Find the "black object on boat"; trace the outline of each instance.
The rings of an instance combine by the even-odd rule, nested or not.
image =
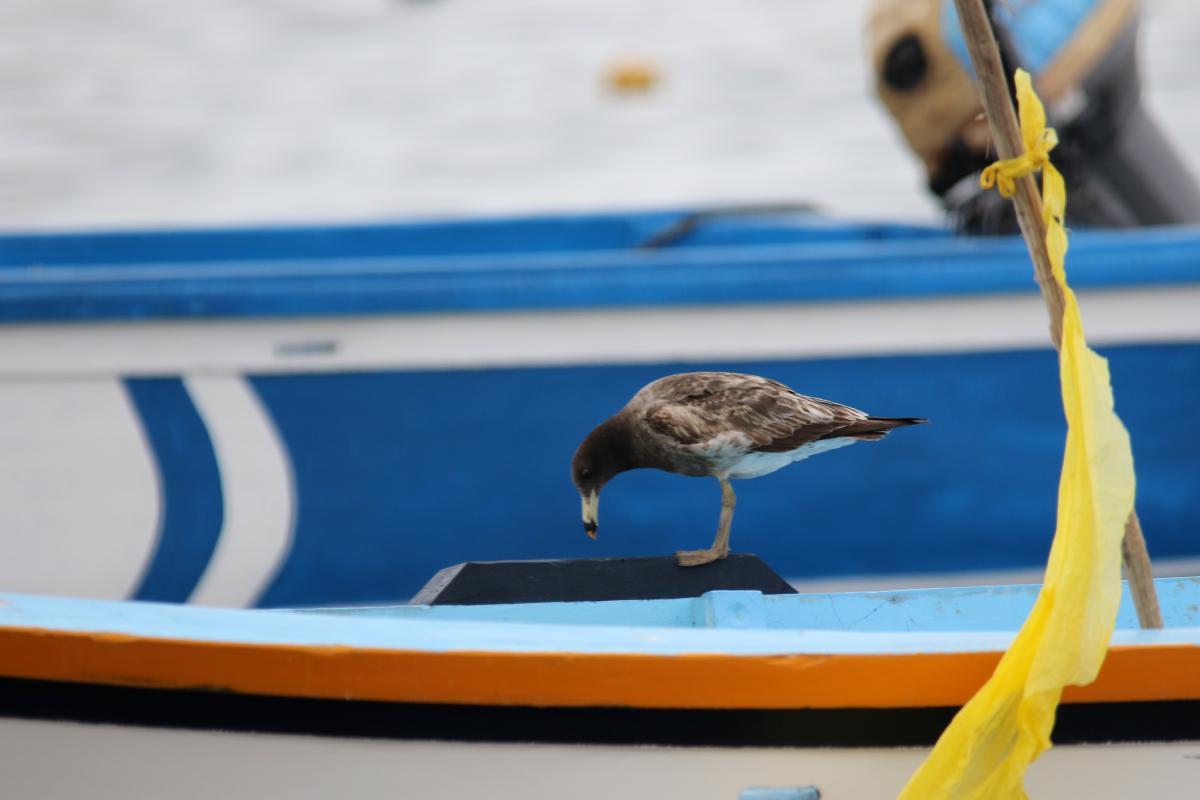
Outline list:
[[[627,558],[478,562],[466,562],[445,568],[434,575],[410,603],[425,605],[458,605],[646,599],[670,599],[696,597],[713,590],[756,590],[768,594],[791,594],[797,591],[754,554],[731,554],[728,558],[698,567],[679,567],[674,556]]]

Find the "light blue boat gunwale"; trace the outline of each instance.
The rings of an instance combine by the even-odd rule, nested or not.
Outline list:
[[[666,600],[640,600],[469,605],[400,605],[305,609],[294,609],[299,613],[336,614],[357,618],[414,619],[449,622],[470,620],[568,625],[596,625],[683,628],[749,628],[871,632],[929,632],[1010,631],[1018,629],[1030,611],[1041,587],[1037,583],[953,588],[763,595],[757,592],[715,591],[698,598]],[[1200,578],[1158,578],[1156,588],[1164,617],[1177,627],[1200,626]],[[1116,624],[1118,628],[1138,628],[1138,619],[1128,590],[1123,593]]]
[[[114,634],[149,639],[219,642],[252,646],[341,647],[406,651],[676,655],[705,654],[744,656],[801,654],[870,655],[1004,651],[1037,592],[1036,585],[890,592],[765,596],[755,592],[714,592],[697,599],[475,607],[406,607],[291,611],[229,610],[154,603],[0,594],[0,627],[82,634]],[[1168,629],[1154,631],[1123,627],[1114,633],[1113,645],[1200,645],[1195,606],[1200,605],[1200,577],[1157,581]],[[906,606],[911,620],[927,621],[926,629],[883,629],[881,621]],[[827,605],[844,627],[829,628],[830,616],[812,612]],[[1131,612],[1127,596],[1122,606],[1122,625],[1129,625]],[[850,616],[872,605],[877,610],[857,619]]]

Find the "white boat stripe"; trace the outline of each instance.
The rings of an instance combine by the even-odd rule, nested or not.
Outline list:
[[[120,381],[107,378],[56,383],[0,380],[0,585],[7,590],[123,600],[136,590],[155,548],[161,512],[161,495],[155,458],[129,397]]]
[[[1040,298],[1033,293],[905,300],[575,310],[571,311],[386,315],[298,319],[224,320],[48,325],[7,325],[0,328],[0,378],[125,375],[317,372],[357,369],[425,369],[753,359],[795,359],[864,355],[960,352],[1048,347],[1047,322]],[[1200,284],[1080,292],[1088,339],[1095,344],[1200,341]]]
[[[269,415],[252,388],[239,376],[188,376],[183,380],[200,416],[209,431],[221,477],[225,515],[217,547],[189,602],[201,605],[236,607],[252,605],[275,575],[290,550],[295,510],[295,489],[289,457]]]

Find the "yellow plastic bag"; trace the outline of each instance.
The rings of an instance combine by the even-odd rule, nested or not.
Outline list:
[[[1134,503],[1135,481],[1129,436],[1115,413],[1107,362],[1087,347],[1074,294],[1066,283],[1063,265],[1067,242],[1063,221],[1066,200],[1064,181],[1047,157],[1057,141],[1054,131],[1045,128],[1045,114],[1028,74],[1019,70],[1015,77],[1025,155],[991,165],[980,178],[985,189],[997,183],[1002,194],[1012,196],[1015,178],[1042,169],[1048,247],[1054,272],[1065,298],[1059,370],[1068,431],[1059,488],[1057,526],[1041,592],[1031,613],[989,680],[960,711],[899,796],[906,800],[938,798],[1025,798],[1023,778],[1026,767],[1049,747],[1056,709],[1064,686],[1089,684],[1098,674],[1112,634],[1121,593],[1121,540]]]

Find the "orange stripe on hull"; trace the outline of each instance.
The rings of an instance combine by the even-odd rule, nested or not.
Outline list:
[[[999,652],[859,655],[679,655],[447,652],[206,642],[12,628],[0,630],[0,676],[6,677],[159,688],[198,689],[290,697],[434,703],[551,706],[620,706],[654,708],[888,708],[962,705],[990,675],[1000,657]],[[1118,647],[1111,651],[1098,680],[1090,686],[1067,688],[1065,702],[1098,702],[1200,699],[1200,648],[1188,645]]]

